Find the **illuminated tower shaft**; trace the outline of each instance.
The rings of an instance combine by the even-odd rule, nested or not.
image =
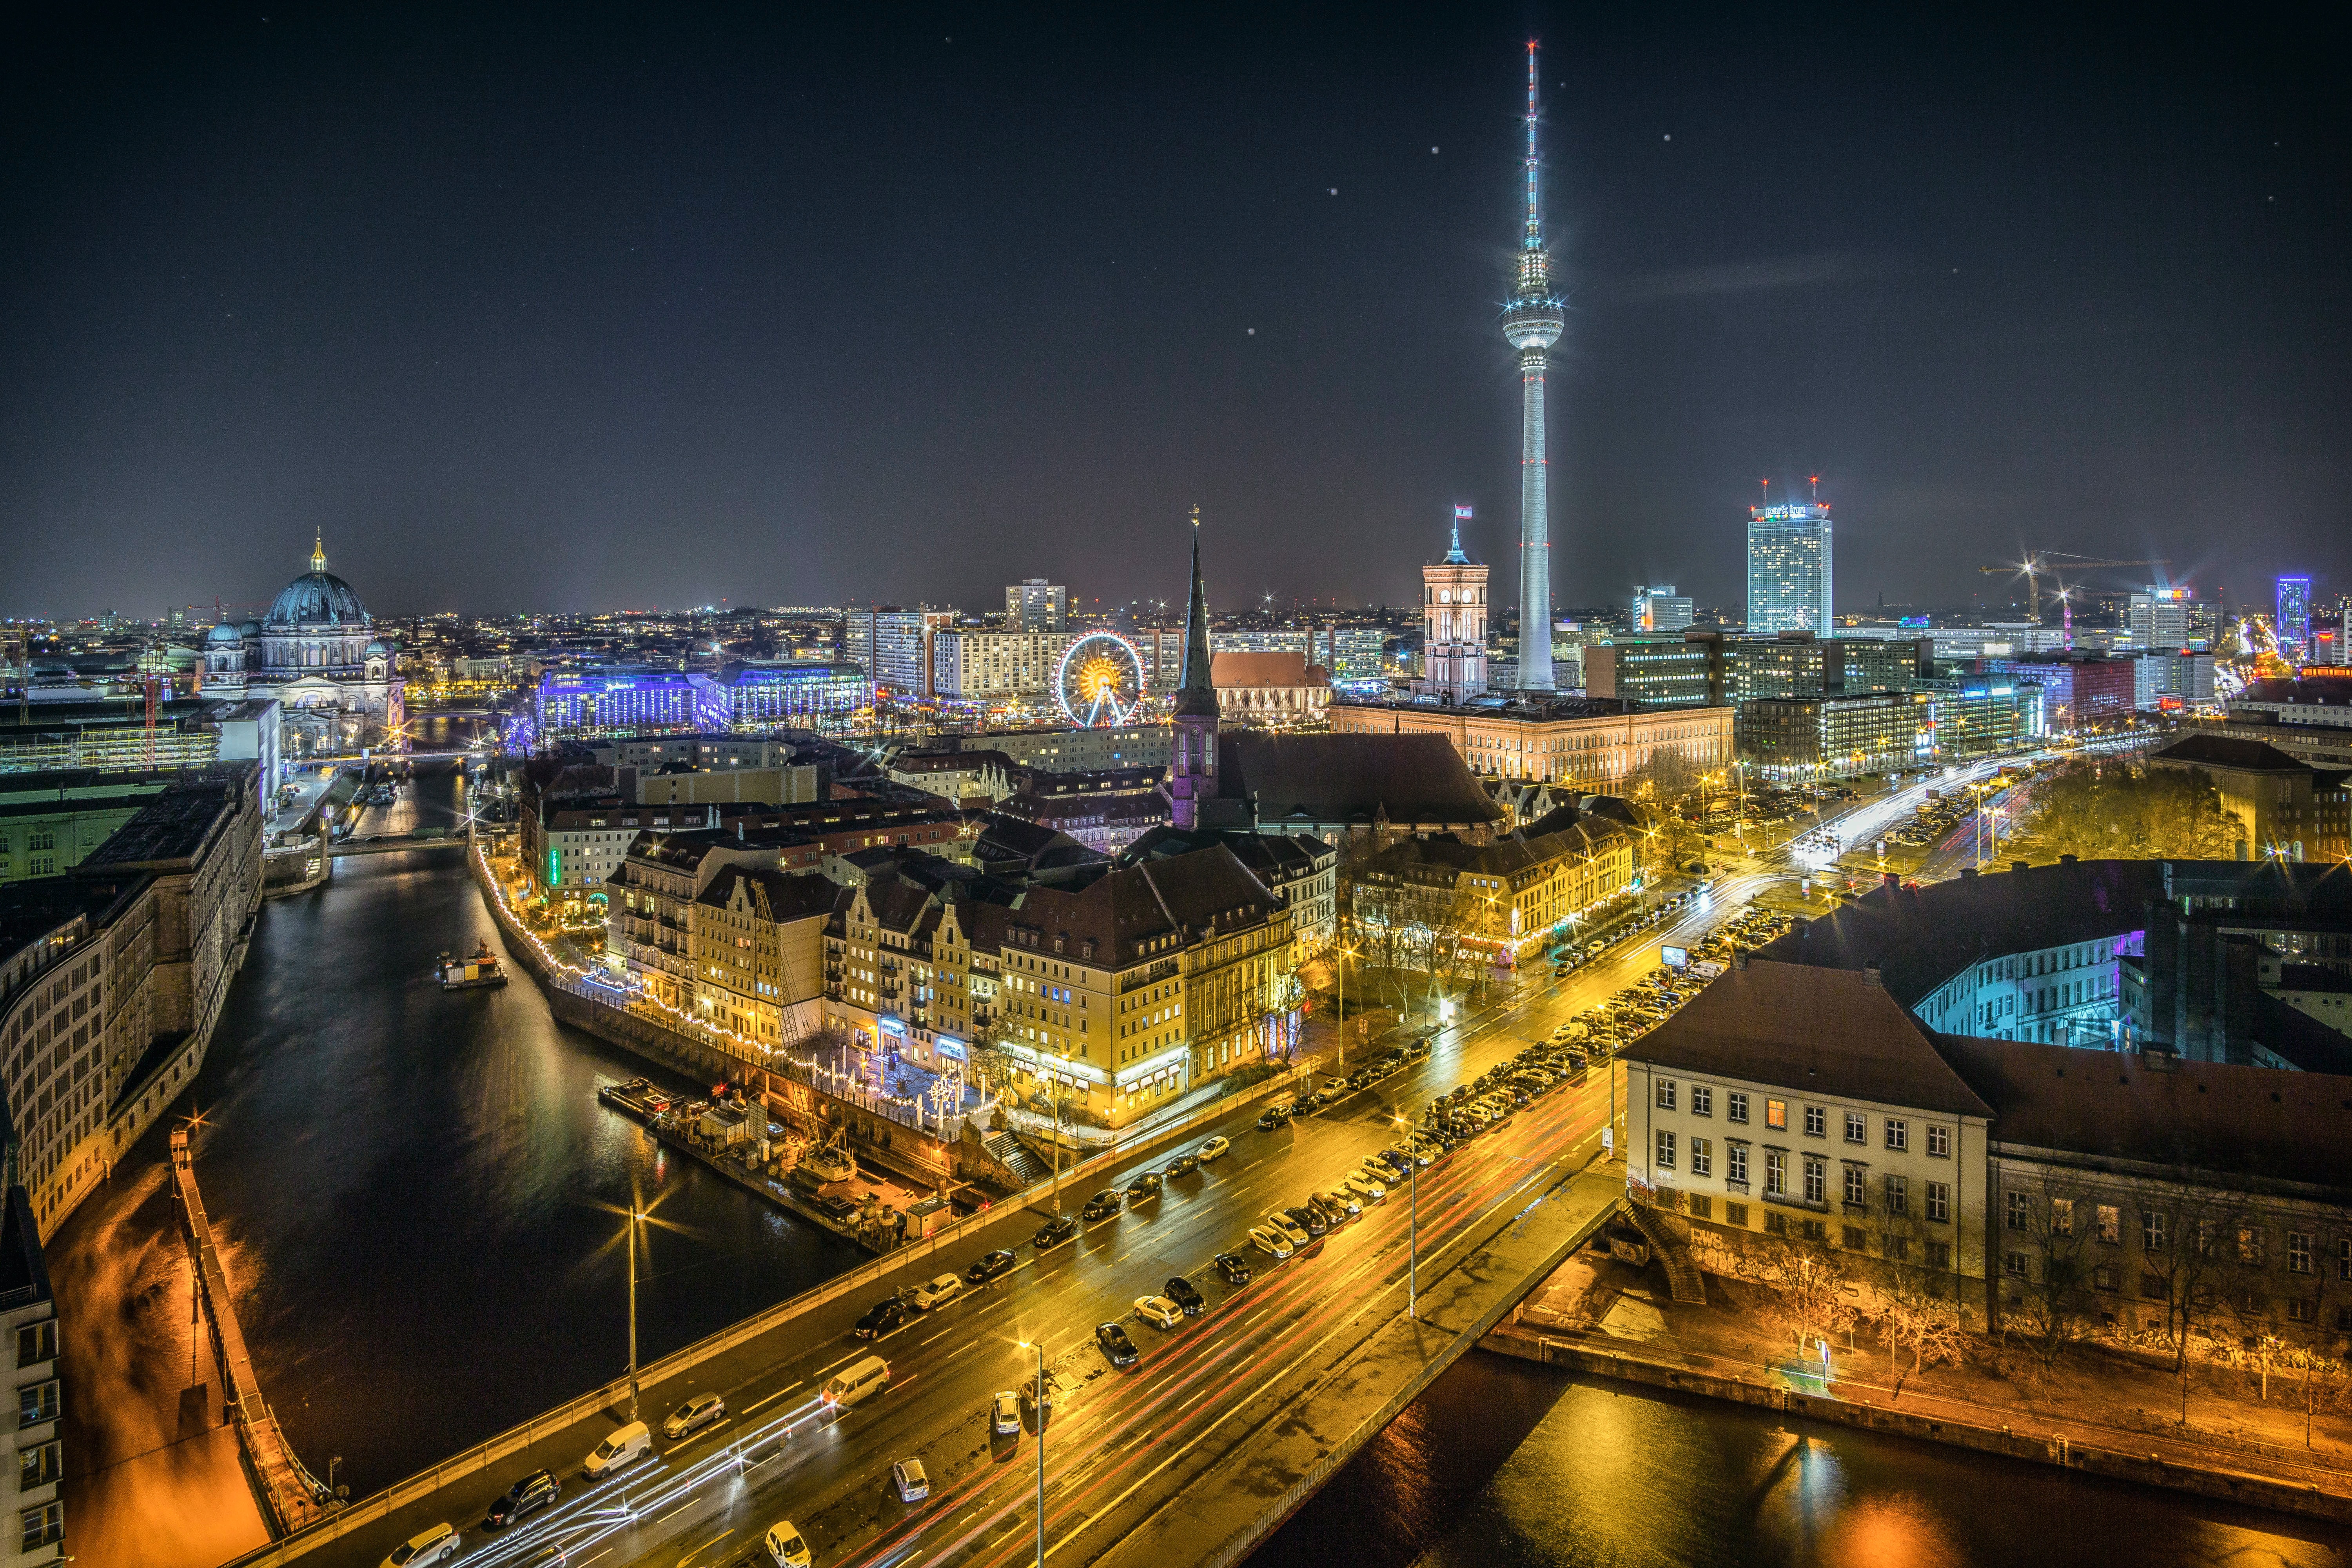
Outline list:
[[[1520,353],[1523,390],[1521,535],[1521,587],[1518,687],[1534,691],[1554,690],[1551,652],[1551,610],[1546,401],[1547,351],[1565,331],[1561,302],[1552,292],[1539,216],[1538,125],[1538,50],[1532,41],[1528,47],[1525,176],[1527,214],[1517,285],[1503,320],[1507,340]]]

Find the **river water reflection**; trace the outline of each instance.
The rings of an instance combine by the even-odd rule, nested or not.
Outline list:
[[[1947,1568],[2063,1568],[2103,1563],[2132,1568],[2249,1568],[2343,1563],[2345,1536],[2324,1527],[1947,1448],[1800,1422],[1706,1401],[1663,1398],[1475,1351],[1446,1373],[1251,1558],[1251,1568],[1571,1568],[1695,1564],[1738,1568],[1795,1564]]]

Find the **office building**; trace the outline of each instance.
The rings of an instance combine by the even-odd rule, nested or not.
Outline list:
[[[2303,663],[2309,656],[2311,641],[2311,579],[2305,575],[2281,576],[2276,580],[2274,631],[2283,655],[2292,663]]]
[[[2044,689],[2004,676],[1965,675],[1923,680],[1916,689],[1928,699],[1926,724],[1930,735],[1929,754],[1941,761],[1966,761],[2016,752],[2037,742],[2046,731]]]
[[[1045,698],[1055,689],[1061,658],[1076,639],[1067,631],[951,629],[936,630],[931,638],[931,693],[944,700],[973,702]]]
[[[532,713],[541,742],[561,738],[614,738],[669,732],[688,738],[845,718],[871,701],[871,689],[862,667],[813,661],[730,665],[716,675],[635,665],[613,665],[549,670],[534,690]]]
[[[934,634],[953,626],[953,613],[886,605],[851,610],[845,615],[843,644],[845,658],[866,668],[877,695],[922,696],[930,694],[930,645]]]
[[[1487,690],[1486,637],[1488,567],[1472,563],[1462,548],[1458,531],[1471,509],[1456,506],[1450,549],[1440,562],[1422,567],[1424,587],[1423,675],[1412,689],[1448,704],[1459,704]]]
[[[2196,712],[2213,710],[2217,700],[2214,658],[2206,652],[2138,652],[2129,656],[2135,668],[2135,706],[2141,711],[2175,711]]]
[[[1061,633],[1068,629],[1066,587],[1038,578],[1006,586],[1004,628],[1011,632]]]
[[[2254,680],[2225,704],[2230,716],[2265,716],[2280,723],[2333,727],[2352,727],[2352,672],[2327,674],[2307,673],[2296,678],[2270,678]]]
[[[1795,503],[1753,509],[1748,531],[1747,631],[1753,637],[1789,631],[1808,631],[1826,639],[1833,629],[1833,568],[1832,529],[1828,506],[1817,503]]]
[[[1770,782],[1799,782],[1851,777],[1913,766],[1931,755],[1934,731],[1927,722],[1929,695],[1906,691],[1878,691],[1855,696],[1760,698],[1736,708],[1735,739],[1741,760],[1753,764],[1761,777]]]
[[[1767,637],[1727,637],[1717,630],[1692,628],[1676,638],[1643,638],[1597,645],[1583,650],[1586,695],[1636,702],[1645,708],[1738,704],[1762,698],[1817,698],[1912,689],[1932,672],[1931,645],[1927,638],[1819,637],[1804,630]]]
[[[1693,616],[1692,601],[1687,595],[1678,595],[1674,586],[1669,584],[1637,587],[1631,608],[1633,630],[1645,635],[1678,633],[1691,625]]]
[[[2126,720],[2136,710],[2138,681],[2135,660],[2126,658],[2079,652],[1985,658],[1978,662],[1978,673],[2038,684],[2044,689],[2044,721],[2053,733],[2085,732]]]
[[[2152,651],[2179,651],[2191,647],[2190,616],[2192,607],[2189,587],[2151,586],[2130,594],[2126,613],[2129,641],[2134,649]]]

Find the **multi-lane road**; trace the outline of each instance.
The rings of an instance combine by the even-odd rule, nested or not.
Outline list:
[[[1427,1060],[1273,1132],[1255,1129],[1254,1106],[1203,1125],[1184,1148],[1219,1133],[1232,1152],[1041,1257],[1027,1242],[1052,1200],[926,1262],[920,1273],[961,1271],[984,1250],[1009,1246],[1019,1257],[1013,1270],[872,1342],[849,1338],[852,1321],[886,1290],[828,1304],[670,1384],[646,1389],[641,1409],[651,1423],[694,1392],[722,1393],[731,1415],[619,1476],[590,1484],[579,1467],[611,1419],[559,1436],[508,1467],[466,1478],[307,1556],[310,1562],[374,1565],[409,1534],[445,1520],[464,1533],[458,1562],[491,1568],[543,1563],[706,1568],[756,1560],[768,1525],[791,1519],[822,1563],[900,1568],[915,1560],[1005,1563],[1034,1552],[1037,1436],[992,1436],[986,1419],[992,1395],[1035,1375],[1031,1344],[1042,1344],[1063,1394],[1046,1431],[1047,1545],[1074,1541],[1063,1562],[1086,1561],[1194,1460],[1244,1435],[1244,1408],[1294,1384],[1402,1309],[1410,1220],[1404,1186],[1289,1261],[1273,1262],[1249,1246],[1245,1232],[1268,1212],[1332,1187],[1440,1092],[1471,1078],[1651,968],[1662,942],[1694,942],[1760,878],[1744,876],[1556,984],[1545,975],[1446,1027]],[[1613,1105],[1615,1074],[1595,1070],[1583,1084],[1557,1090],[1420,1173],[1418,1210],[1424,1289],[1453,1242],[1506,1204],[1591,1157]],[[560,1501],[501,1532],[483,1530],[483,1514],[509,1481],[542,1463],[564,1479]],[[845,1413],[823,1406],[815,1393],[836,1368],[871,1352],[891,1365],[887,1392]],[[1178,1274],[1206,1298],[1206,1311],[1165,1332],[1136,1321],[1131,1307]],[[1138,1366],[1114,1372],[1092,1342],[1097,1323],[1121,1319],[1143,1353]],[[888,1489],[891,1464],[919,1457],[931,1478],[930,1498],[901,1505]],[[1242,1252],[1256,1269],[1247,1285],[1228,1285],[1212,1265],[1218,1251]],[[1116,1184],[1169,1163],[1165,1149],[1115,1171]],[[1074,1212],[1096,1184],[1061,1195]]]

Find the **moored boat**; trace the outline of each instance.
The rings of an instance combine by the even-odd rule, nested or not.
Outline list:
[[[444,990],[505,986],[507,976],[499,962],[485,942],[478,944],[476,952],[461,959],[443,952],[436,966],[436,974]]]

